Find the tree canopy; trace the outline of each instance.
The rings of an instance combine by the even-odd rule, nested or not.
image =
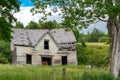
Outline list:
[[[19,20],[17,23],[16,21],[16,26],[13,27],[15,28],[24,28],[23,22],[22,24]]]
[[[53,29],[60,28],[61,27],[59,23],[54,20],[55,21],[49,21],[43,22],[39,21],[39,25],[41,29]]]
[[[29,29],[40,29],[39,25],[37,25],[39,24],[33,21],[30,21],[26,27],[24,28]]]
[[[1,0],[0,3],[0,39],[2,39],[7,40],[7,41],[11,39],[11,34],[10,36],[11,30],[12,26],[13,28],[12,23],[16,21],[16,20],[13,15],[14,13],[19,11],[19,5],[20,7],[18,0]]]
[[[88,26],[90,24],[99,20],[105,21],[105,22],[107,21],[109,17],[114,18],[118,15],[120,14],[120,8],[119,10],[120,4],[120,2],[117,0],[113,1],[115,0],[104,0],[106,1],[102,0],[65,0],[67,1],[61,0],[45,0],[47,1],[31,0],[35,3],[35,7],[31,10],[34,14],[37,13],[43,13],[46,15],[44,16],[49,15],[50,17],[50,12],[48,12],[44,9],[49,8],[49,6],[53,7],[51,8],[52,12],[58,12],[56,11],[60,10],[62,11],[62,15],[64,19],[63,22],[65,23],[63,23],[67,28],[67,26],[71,27],[75,27],[75,26],[79,27],[79,28]]]
[[[89,42],[98,42],[99,38],[105,36],[106,36],[103,32],[95,28],[92,32],[88,33],[87,40]]]
[[[29,23],[28,24],[25,28],[26,29],[54,29],[61,28],[61,25],[59,23],[54,20],[55,21],[46,21],[44,22],[39,20],[39,22],[38,23],[33,21],[29,21],[31,22]],[[16,28],[19,28],[19,24],[18,27]],[[17,26],[17,25],[16,24],[16,26]]]
[[[80,28],[85,27],[94,22],[96,22],[100,20],[106,22],[107,22],[107,26],[110,39],[110,49],[111,47],[110,56],[110,69],[115,78],[116,77],[117,77],[119,73],[120,67],[120,62],[119,58],[120,52],[119,53],[120,41],[120,8],[120,0],[43,0],[45,1],[37,0],[31,0],[35,3],[35,7],[31,10],[33,13],[42,13],[46,15],[51,15],[48,11],[47,14],[45,9],[49,7],[50,6],[54,7],[50,9],[54,10],[52,11],[55,12],[61,9],[62,13],[62,17],[64,18],[63,23],[64,26],[65,24],[65,27],[76,28]]]

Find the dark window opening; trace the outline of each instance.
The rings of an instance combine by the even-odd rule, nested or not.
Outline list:
[[[43,57],[42,58],[42,65],[51,65],[51,58]]]
[[[44,49],[49,49],[49,40],[44,40]]]
[[[62,65],[67,65],[67,56],[62,56]]]
[[[26,56],[26,64],[32,64],[32,56],[28,54]]]

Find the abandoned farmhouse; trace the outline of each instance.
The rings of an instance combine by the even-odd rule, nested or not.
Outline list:
[[[38,65],[70,65],[77,65],[77,54],[75,46],[76,46],[76,40],[74,35],[72,31],[66,31],[66,30],[62,28],[63,29],[54,29],[50,30],[46,29],[36,30],[38,29],[13,29],[13,30],[12,34],[13,38],[11,42],[11,49],[13,53],[13,58],[12,63],[14,64],[27,65],[25,64]]]

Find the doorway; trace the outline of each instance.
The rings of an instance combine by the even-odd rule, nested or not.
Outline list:
[[[30,54],[26,54],[26,64],[32,64],[32,56]]]
[[[42,57],[42,65],[51,65],[52,58],[50,57]]]
[[[67,56],[62,56],[62,65],[67,65]]]

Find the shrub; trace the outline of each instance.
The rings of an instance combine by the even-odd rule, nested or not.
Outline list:
[[[105,44],[109,44],[110,42],[109,37],[105,42]]]
[[[8,63],[8,59],[6,57],[5,58],[1,52],[0,55],[0,63],[1,63],[3,64]]]
[[[108,37],[102,36],[104,37],[100,37],[98,41],[99,42],[106,42],[108,39]]]
[[[87,59],[85,55],[85,49],[87,48],[80,46],[82,45],[77,44],[79,45],[76,46],[77,52],[78,64],[84,64],[88,61],[86,61]]]
[[[83,64],[86,65],[90,65],[98,67],[107,67],[109,63],[109,53],[108,55],[109,51],[109,46],[99,45],[100,46],[92,45],[87,45],[87,47],[83,47],[83,46],[78,44],[76,48],[77,50],[78,63],[79,65]]]
[[[0,39],[0,63],[4,63],[9,62],[9,64],[12,60],[12,55],[10,49],[10,42],[1,41]],[[5,60],[5,61],[4,62],[4,60]]]

